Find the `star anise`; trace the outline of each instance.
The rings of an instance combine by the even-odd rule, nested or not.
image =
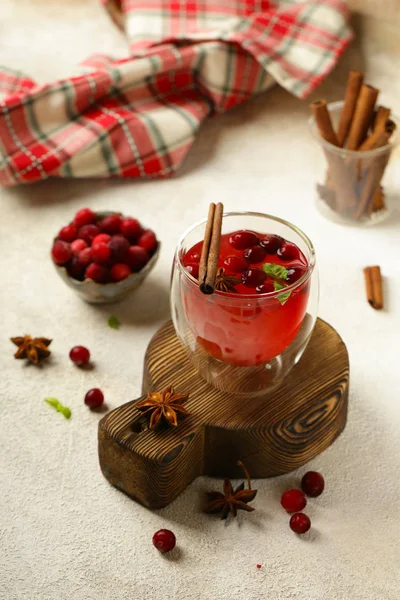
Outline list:
[[[52,340],[45,337],[33,338],[29,335],[10,338],[13,343],[18,347],[18,349],[14,356],[17,359],[27,359],[31,362],[36,365],[43,359],[47,358],[50,354],[50,350],[48,350],[48,346],[51,344]]]
[[[233,275],[227,275],[224,268],[219,268],[217,272],[215,283],[215,289],[226,293],[233,292],[237,292],[235,286],[241,283],[241,279]]]
[[[251,488],[251,481],[247,470],[241,461],[238,461],[237,465],[241,467],[243,470],[248,483],[248,489],[244,489],[244,482],[234,491],[230,480],[226,478],[224,481],[223,490],[224,493],[214,491],[206,493],[211,503],[205,509],[205,513],[218,513],[222,511],[221,519],[226,519],[230,511],[233,517],[237,517],[237,510],[244,510],[248,512],[254,511],[254,508],[247,504],[254,499],[258,491]]]
[[[161,392],[149,392],[147,398],[138,403],[137,408],[144,414],[151,413],[149,429],[155,429],[161,424],[162,420],[168,424],[176,427],[178,424],[178,413],[185,415],[191,414],[182,406],[188,398],[188,395],[175,394],[172,386],[169,386],[167,389]]]

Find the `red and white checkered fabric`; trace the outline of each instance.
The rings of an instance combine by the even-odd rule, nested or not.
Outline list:
[[[0,183],[5,186],[45,179],[49,177],[130,177],[167,176],[179,167],[192,144],[199,126],[207,116],[236,106],[252,95],[266,89],[275,81],[300,98],[304,98],[329,72],[351,39],[346,4],[340,0],[270,2],[266,0],[119,0],[101,0],[117,24],[125,30],[130,44],[130,58],[117,60],[101,55],[92,56],[82,64],[82,75],[40,86],[21,73],[0,68]]]

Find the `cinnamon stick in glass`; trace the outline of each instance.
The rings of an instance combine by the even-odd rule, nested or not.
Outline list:
[[[338,139],[334,130],[332,124],[327,106],[326,100],[321,100],[315,102],[311,104],[311,109],[316,123],[321,136],[327,141],[335,146],[339,146]]]
[[[383,308],[383,301],[382,278],[380,268],[379,266],[372,266],[364,268],[365,285],[367,300],[368,302],[374,309],[379,310]]]
[[[338,143],[340,147],[343,147],[348,136],[360,91],[362,86],[364,77],[362,73],[358,71],[350,71],[347,84],[345,95],[344,103],[341,111],[337,134]]]
[[[216,206],[213,202],[210,206],[201,256],[199,268],[199,273],[200,291],[205,294],[210,294],[214,293],[219,259],[223,210],[223,204],[219,202]]]
[[[350,129],[347,147],[350,150],[356,150],[366,137],[373,118],[375,105],[379,92],[379,90],[371,86],[364,84],[361,88]]]
[[[391,111],[391,109],[381,106],[379,106],[375,117],[373,130],[375,131],[373,132],[381,131],[385,131],[386,129],[386,124],[389,119]]]

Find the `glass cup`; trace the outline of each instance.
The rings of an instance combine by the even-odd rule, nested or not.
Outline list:
[[[182,261],[187,251],[204,238],[206,220],[196,223],[184,233],[178,243],[174,259],[171,289],[171,312],[176,332],[187,351],[189,358],[201,376],[214,387],[224,392],[250,396],[261,395],[278,387],[290,370],[300,359],[310,338],[316,319],[318,303],[318,277],[315,265],[315,251],[309,238],[295,226],[279,218],[260,213],[240,212],[223,214],[222,234],[242,229],[249,229],[257,232],[277,234],[298,246],[307,259],[308,268],[300,279],[285,289],[285,295],[280,290],[264,294],[250,293],[246,295],[216,291],[211,295],[205,295],[199,291],[199,283],[184,267]]]
[[[353,151],[337,147],[324,140],[320,135],[313,116],[309,122],[312,134],[319,146],[318,179],[316,188],[317,194],[317,207],[324,216],[337,223],[355,225],[370,225],[383,221],[390,213],[390,206],[396,194],[394,182],[392,165],[388,164],[397,141],[395,131],[387,145],[370,151]],[[333,127],[337,131],[343,101],[328,104],[328,108]],[[397,125],[396,132],[399,124],[395,118],[390,118]]]

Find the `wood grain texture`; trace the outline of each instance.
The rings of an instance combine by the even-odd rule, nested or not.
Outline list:
[[[172,322],[168,322],[155,334],[148,347],[144,362],[143,396],[108,413],[99,423],[99,458],[102,471],[109,482],[137,501],[150,508],[160,508],[169,504],[198,476],[203,474],[222,477],[241,477],[236,461],[243,460],[253,478],[268,477],[289,472],[306,463],[330,445],[344,428],[346,421],[349,378],[349,363],[346,347],[336,331],[324,321],[318,319],[310,341],[300,361],[287,376],[283,385],[272,394],[246,400],[214,389],[201,379],[189,361],[185,350],[176,336]],[[180,420],[178,427],[152,431],[143,427],[143,417],[136,408],[136,404],[150,391],[160,391],[172,384],[178,393],[189,393],[189,399],[185,406],[191,414]]]

